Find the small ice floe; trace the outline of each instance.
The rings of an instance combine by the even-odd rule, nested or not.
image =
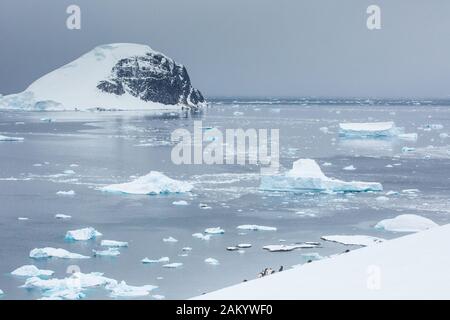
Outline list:
[[[241,225],[237,226],[237,229],[243,230],[256,231],[277,231],[277,228],[275,227],[266,226],[256,225]]]
[[[19,142],[24,141],[24,138],[22,137],[12,137],[1,135],[0,136],[0,142]]]
[[[271,252],[283,252],[292,251],[298,249],[305,249],[316,248],[317,246],[318,245],[304,243],[302,244],[280,245],[267,245],[262,248]]]
[[[375,237],[363,235],[329,235],[327,236],[323,236],[320,238],[326,241],[327,241],[339,243],[345,245],[349,245],[368,246],[381,243],[385,241],[385,239],[383,239]]]
[[[155,195],[159,194],[182,193],[191,191],[193,189],[193,185],[187,182],[175,180],[168,177],[162,173],[155,171],[151,171],[150,173],[127,183],[109,185],[104,187],[100,188],[101,191],[115,193],[133,194],[142,195]]]
[[[321,165],[326,166],[332,166],[332,163],[328,162],[325,162]]]
[[[89,259],[90,257],[75,253],[70,252],[64,249],[58,248],[59,249],[48,247],[44,247],[46,248],[36,248],[30,251],[29,257],[35,259],[55,258],[70,259]]]
[[[311,261],[322,260],[324,257],[319,254],[320,253],[314,252],[310,252],[312,253],[305,253],[300,255],[305,258]]]
[[[209,234],[224,234],[225,232],[225,230],[219,227],[211,227],[213,228],[208,228],[204,230],[204,233]]]
[[[179,268],[183,266],[183,263],[171,263],[169,264],[164,264],[163,267],[166,268]]]
[[[398,138],[402,140],[414,142],[417,141],[418,137],[418,134],[416,133],[403,133],[405,134],[400,134],[399,133]]]
[[[182,200],[178,201],[175,201],[171,204],[178,206],[186,206],[190,204],[186,201]]]
[[[213,258],[208,258],[203,261],[206,263],[212,265],[218,265],[220,264],[218,260]]]
[[[211,235],[210,234],[206,234],[206,235],[202,233],[195,233],[191,235],[195,238],[197,238],[203,240],[209,240],[211,239]]]
[[[80,229],[67,231],[65,238],[66,241],[85,241],[94,239],[103,235],[95,229],[91,227]]]
[[[402,148],[402,153],[408,153],[416,151],[416,148],[412,147],[405,146],[403,147]]]
[[[236,246],[230,246],[225,248],[227,249],[225,250],[230,251],[237,251],[240,249]]]
[[[0,296],[4,295],[4,291],[0,289]]]
[[[189,252],[193,250],[191,247],[184,247],[183,246],[182,251],[187,252]]]
[[[75,171],[71,170],[65,170],[62,172],[66,175],[71,175],[75,174]]]
[[[171,237],[165,238],[163,238],[163,242],[175,243],[179,241],[178,240],[170,236]]]
[[[55,121],[51,118],[42,118],[40,119],[42,122],[46,122],[49,123]]]
[[[27,217],[18,217],[17,219],[20,221],[26,221],[30,219]]]
[[[163,295],[152,295],[151,297],[157,300],[161,300],[165,299],[165,296]]]
[[[393,168],[394,166],[390,164],[389,164],[384,167],[388,168]]]
[[[323,172],[314,159],[299,159],[293,163],[293,168],[285,174],[279,175],[266,175],[261,177],[260,189],[268,191],[299,192],[323,192],[327,193],[334,192],[357,192],[382,191],[383,189],[382,184],[375,182],[365,182],[353,181],[349,182],[327,177]]]
[[[63,220],[67,219],[71,219],[72,217],[70,215],[60,214],[56,214],[55,217],[57,219],[63,219]]]
[[[376,198],[376,201],[381,202],[385,202],[389,201],[389,198],[385,196],[380,196]]]
[[[37,163],[33,164],[33,167],[42,167],[42,164],[40,163]]]
[[[398,192],[394,191],[391,190],[391,191],[386,192],[386,196],[389,196],[398,195]]]
[[[70,164],[70,167],[75,168],[75,167],[79,167],[79,165],[77,164]]]
[[[350,165],[345,167],[342,169],[348,171],[353,171],[357,169],[352,165]]]
[[[447,133],[440,133],[439,136],[441,139],[447,139],[449,136],[449,134]]]
[[[327,127],[320,127],[319,130],[324,133],[326,134],[329,133],[329,128]]]
[[[340,136],[347,137],[369,138],[384,137],[389,137],[396,136],[402,133],[401,129],[396,127],[394,122],[373,122],[371,123],[343,123],[339,124],[340,132],[339,130]]]
[[[200,209],[205,209],[203,210],[212,209],[209,205],[202,203],[200,203],[199,206]]]
[[[245,113],[238,111],[236,111],[232,114],[235,116],[243,116],[244,114]]]
[[[245,248],[251,248],[252,246],[252,244],[244,243],[240,243],[242,244],[238,244],[237,247],[240,248],[244,249]]]
[[[146,257],[140,261],[144,264],[162,263],[166,263],[170,261],[170,258],[168,257],[162,257],[158,259],[150,259]]]
[[[128,247],[128,242],[121,241],[109,240],[102,240],[101,242],[101,246],[112,247]]]
[[[49,270],[42,270],[33,265],[25,265],[23,266],[18,268],[11,272],[12,275],[22,277],[49,277],[53,275],[55,271]]]
[[[105,250],[92,250],[95,257],[96,256],[113,257],[120,255],[120,252],[118,248],[116,247],[111,247]]]
[[[407,194],[415,194],[420,192],[420,190],[418,189],[406,189],[402,190],[402,193]]]
[[[379,222],[375,225],[375,229],[382,229],[387,231],[402,232],[417,232],[433,228],[439,225],[427,218],[418,215],[412,214],[404,214],[396,217],[392,219],[386,219]]]
[[[56,192],[57,195],[64,196],[74,196],[76,194],[74,190],[71,190],[67,191],[60,191]]]
[[[159,288],[153,285],[133,286],[129,285],[124,281],[119,282],[121,283],[115,284],[110,284],[106,285],[106,289],[110,291],[110,296],[116,298],[136,297],[145,296],[149,295],[152,290]]]

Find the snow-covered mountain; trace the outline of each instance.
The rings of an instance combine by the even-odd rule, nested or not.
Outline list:
[[[205,100],[200,91],[192,87],[186,68],[163,54],[155,51],[145,45],[124,43],[99,46],[72,62],[42,77],[34,82],[23,92],[16,94],[0,97],[0,108],[35,110],[63,110],[116,109],[123,110],[201,108],[206,104]]]

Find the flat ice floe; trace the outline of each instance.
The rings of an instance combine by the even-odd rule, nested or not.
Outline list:
[[[339,132],[341,136],[348,137],[356,137],[360,138],[369,137],[371,138],[376,137],[390,137],[395,136],[402,133],[401,129],[396,127],[394,122],[374,122],[370,123],[340,123],[339,126],[340,131]]]
[[[57,219],[71,219],[71,216],[70,215],[60,214],[56,214],[55,217]]]
[[[44,247],[46,248],[36,248],[30,251],[29,257],[35,259],[55,258],[70,259],[89,259],[90,257],[75,253],[70,252],[64,249],[58,248],[59,249],[48,247]]]
[[[171,204],[178,206],[186,206],[190,204],[186,201],[182,200],[178,201],[175,201]]]
[[[375,182],[365,182],[353,181],[349,182],[327,177],[322,171],[320,167],[314,159],[299,159],[293,163],[293,168],[283,175],[262,176],[261,179],[260,189],[266,191],[299,192],[356,192],[379,191],[383,190],[382,184]]]
[[[0,136],[0,142],[17,142],[24,141],[24,138],[22,137],[12,137],[1,135]]]
[[[225,230],[219,227],[211,227],[213,228],[208,228],[203,231],[207,234],[224,234],[225,232]]]
[[[213,258],[207,258],[203,261],[207,264],[214,265],[218,265],[220,264],[218,260]]]
[[[179,268],[183,266],[183,263],[171,263],[169,264],[164,264],[163,267],[166,268]]]
[[[268,226],[254,225],[241,225],[236,228],[242,230],[259,231],[277,231],[277,228]]]
[[[102,191],[116,193],[134,194],[141,195],[155,195],[159,194],[182,193],[191,191],[193,188],[192,184],[182,181],[175,180],[168,177],[162,173],[155,171],[151,171],[150,173],[127,183],[109,185],[99,189]]]
[[[150,259],[146,257],[140,261],[145,264],[160,263],[166,263],[170,261],[170,258],[168,257],[162,257],[158,259]]]
[[[178,240],[170,236],[171,237],[166,238],[163,238],[163,242],[167,242],[174,243],[178,242]]]
[[[211,235],[210,234],[206,234],[206,235],[202,233],[195,233],[191,235],[195,238],[197,238],[203,240],[209,240],[211,239]]]
[[[53,275],[55,271],[49,270],[42,270],[33,265],[25,265],[23,266],[18,268],[11,272],[12,275],[22,277],[48,277]]]
[[[379,222],[375,226],[376,229],[383,229],[388,231],[401,232],[417,232],[433,228],[439,225],[427,218],[418,215],[410,214],[403,214],[391,219],[386,219]]]
[[[128,242],[112,240],[102,240],[101,242],[101,246],[112,247],[128,247]]]
[[[56,192],[57,195],[64,196],[74,196],[76,194],[74,190],[71,190],[67,191],[60,191]]]
[[[94,239],[97,237],[99,237],[103,235],[92,227],[87,227],[89,228],[85,228],[76,230],[67,231],[65,238],[65,240],[70,241],[85,241]]]
[[[330,235],[326,236],[323,236],[320,238],[326,241],[334,242],[346,245],[350,245],[369,246],[375,244],[381,243],[386,240],[379,238],[370,236],[362,235]]]

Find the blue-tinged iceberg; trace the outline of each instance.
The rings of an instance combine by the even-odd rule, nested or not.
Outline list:
[[[90,257],[75,253],[70,252],[64,249],[59,248],[55,248],[48,247],[44,248],[36,248],[30,251],[29,257],[35,259],[57,258],[66,259],[89,259]]]
[[[148,174],[138,178],[130,182],[110,185],[100,188],[101,191],[116,193],[134,194],[141,195],[151,195],[175,193],[182,193],[191,191],[193,189],[193,185],[189,183],[172,179],[161,173],[156,171],[152,171]]]
[[[65,238],[65,240],[70,241],[85,241],[93,239],[94,239],[103,235],[92,227],[87,227],[89,228],[85,228],[76,230],[67,231]]]
[[[261,180],[260,189],[264,191],[298,192],[323,192],[327,193],[342,192],[356,192],[379,191],[383,190],[382,184],[375,182],[368,182],[352,181],[348,182],[328,177],[324,174],[315,160],[311,159],[299,159],[293,163],[293,168],[285,174],[277,175],[272,175],[262,176]]]
[[[53,275],[55,271],[49,270],[42,270],[33,265],[25,265],[23,266],[18,268],[11,272],[12,275],[20,277],[48,277]]]
[[[369,137],[367,138],[386,137],[391,137],[396,136],[404,132],[401,128],[396,127],[394,122],[374,122],[372,123],[339,123],[339,132],[340,136],[354,138],[362,138]]]

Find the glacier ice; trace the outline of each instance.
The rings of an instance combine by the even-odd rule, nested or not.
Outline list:
[[[11,274],[15,276],[26,277],[48,277],[53,275],[55,271],[49,270],[42,270],[33,265],[25,265],[23,266],[18,268],[11,272]]]
[[[350,245],[369,246],[375,244],[381,243],[385,241],[385,239],[383,239],[371,236],[361,235],[326,235],[328,236],[323,236],[320,238],[326,241],[334,242],[346,245]]]
[[[36,248],[31,250],[29,256],[34,259],[56,258],[69,259],[89,259],[90,257],[75,253],[70,252],[64,249],[58,248],[59,249],[48,247],[44,247],[46,248]]]
[[[241,225],[236,228],[242,230],[260,231],[277,231],[277,228],[275,227],[264,226],[256,225]]]
[[[102,240],[101,242],[101,246],[112,247],[128,247],[128,242],[121,241],[109,240]]]
[[[427,218],[418,215],[412,214],[403,214],[391,219],[386,219],[379,222],[375,226],[376,229],[381,229],[389,231],[400,232],[416,232],[425,230],[436,227],[439,225]]]
[[[145,264],[160,263],[165,263],[170,261],[170,258],[168,257],[162,257],[158,259],[150,259],[146,257],[140,261]]]
[[[85,241],[94,239],[97,237],[99,237],[103,235],[92,227],[88,227],[82,229],[67,231],[66,235],[65,236],[65,240],[70,241]]]
[[[260,189],[266,191],[304,192],[357,192],[378,191],[382,191],[383,187],[380,183],[372,182],[366,182],[352,181],[348,182],[328,177],[324,174],[315,160],[311,159],[299,159],[293,163],[293,168],[285,174],[279,175],[265,175],[261,177]]]
[[[116,193],[134,194],[143,195],[151,195],[175,193],[182,193],[191,191],[193,188],[192,184],[182,181],[172,179],[160,172],[152,171],[150,173],[135,180],[127,183],[117,184],[113,184],[100,188],[101,191]]]
[[[0,135],[0,142],[17,142],[24,141],[24,138],[20,137],[12,137],[8,136]]]
[[[403,133],[401,128],[396,127],[394,122],[372,122],[370,123],[340,123],[339,126],[340,132],[339,130],[340,136],[347,137],[369,138],[384,137],[391,137]]]

